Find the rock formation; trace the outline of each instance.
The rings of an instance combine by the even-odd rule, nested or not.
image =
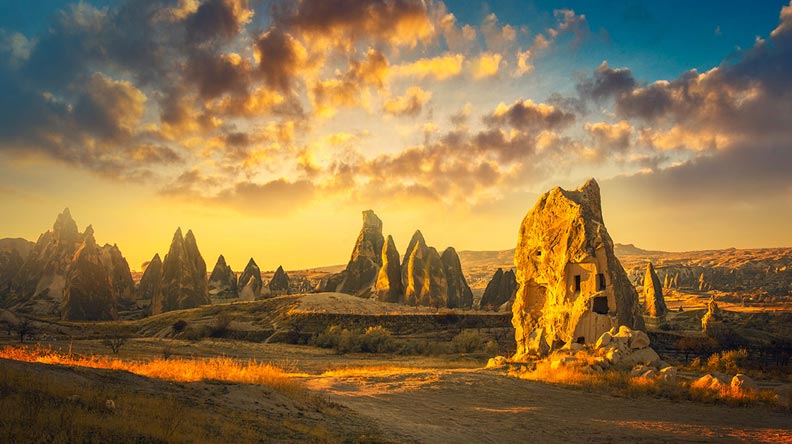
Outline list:
[[[229,265],[227,265],[223,255],[220,255],[209,278],[208,285],[209,295],[224,299],[237,297],[237,276]]]
[[[250,258],[249,262],[238,279],[239,299],[246,301],[253,301],[257,299],[261,296],[261,290],[263,286],[260,269],[254,260]]]
[[[270,294],[274,296],[279,295],[288,294],[290,282],[288,274],[284,270],[280,265],[268,284],[268,287],[270,291]]]
[[[404,290],[402,284],[402,277],[400,263],[400,256],[396,248],[393,238],[389,235],[383,246],[381,257],[382,265],[378,273],[374,291],[374,298],[382,302],[400,303],[404,303]]]
[[[647,265],[644,281],[644,294],[646,310],[647,314],[652,317],[661,317],[666,315],[668,311],[663,294],[663,290],[659,279],[651,262],[650,261]]]
[[[335,291],[363,297],[369,296],[376,281],[379,269],[382,264],[381,254],[384,242],[382,231],[382,222],[372,210],[367,210],[363,213],[363,225],[345,270],[341,272],[342,276],[337,279],[328,279],[329,284],[338,282],[334,288],[327,288],[326,291]]]
[[[709,336],[716,336],[722,333],[723,327],[723,317],[722,312],[717,303],[714,297],[711,297],[707,304],[707,311],[702,318],[702,331]]]
[[[118,307],[122,309],[131,309],[136,307],[135,296],[136,296],[135,285],[127,260],[123,256],[120,250],[116,244],[111,245],[105,244],[101,250],[102,260],[112,285]]]
[[[12,283],[14,278],[22,267],[25,261],[35,244],[24,239],[18,238],[6,238],[0,240],[0,302],[3,298],[11,289]]]
[[[404,303],[408,305],[419,306],[447,307],[448,302],[448,287],[443,263],[436,249],[427,246],[421,232],[417,230],[414,234],[407,248],[401,270],[402,282],[404,289]]]
[[[195,238],[192,231],[188,231],[186,236],[182,236],[180,227],[175,233],[169,250],[163,262],[161,276],[151,303],[151,313],[155,315],[168,311],[191,308],[211,303],[208,294],[206,270],[206,265],[199,252]]]
[[[515,255],[516,277],[520,286],[515,297],[512,322],[516,330],[517,351],[515,358],[520,358],[531,351],[528,347],[528,338],[535,329],[543,327],[547,342],[553,349],[564,343],[593,343],[605,332],[622,325],[637,329],[644,329],[636,291],[614,253],[612,241],[604,225],[598,184],[592,178],[577,190],[569,191],[557,187],[542,195],[532,210],[528,212],[521,225]]]
[[[137,299],[151,300],[153,297],[161,278],[162,268],[162,262],[159,255],[155,254],[151,261],[146,265],[144,271],[137,288]]]
[[[102,252],[96,244],[93,235],[93,230],[91,226],[86,228],[84,240],[74,256],[68,268],[64,292],[64,299],[61,314],[63,319],[72,320],[88,320],[93,321],[117,319],[116,295],[108,269],[104,264],[102,258]]]
[[[473,301],[473,294],[463,274],[459,257],[456,251],[453,247],[449,247],[442,253],[441,258],[447,286],[447,292],[446,307],[451,308],[471,308]]]
[[[511,305],[516,294],[518,287],[515,274],[513,270],[509,270],[505,272],[499,267],[487,285],[479,304],[481,309],[500,311],[502,309],[506,309],[511,310]]]

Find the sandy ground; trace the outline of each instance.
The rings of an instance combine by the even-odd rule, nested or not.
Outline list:
[[[371,373],[349,371],[309,378],[309,387],[327,394],[331,399],[374,421],[389,438],[408,443],[510,443],[525,442],[548,443],[792,443],[792,415],[759,408],[736,408],[648,398],[627,399],[512,378],[491,370],[456,369],[450,370],[401,370],[395,369]]]

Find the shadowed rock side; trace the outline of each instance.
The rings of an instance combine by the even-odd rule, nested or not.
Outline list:
[[[505,272],[499,267],[487,285],[479,305],[481,309],[498,311],[503,310],[511,310],[511,305],[516,294],[518,287],[514,271],[510,270]],[[505,304],[509,306],[504,307]]]
[[[263,284],[260,269],[254,260],[251,258],[240,276],[238,282],[239,296],[240,300],[247,301],[253,301],[257,299],[261,296],[261,291]]]
[[[162,262],[159,255],[155,254],[151,261],[146,266],[137,288],[137,299],[151,300],[153,297],[161,278],[162,268]]]
[[[664,298],[662,287],[659,279],[651,262],[650,261],[647,265],[644,281],[644,292],[646,311],[647,314],[652,317],[661,317],[666,315],[668,311]]]
[[[208,289],[210,296],[214,296],[218,298],[237,298],[237,276],[231,268],[226,262],[223,255],[220,255],[209,278],[208,285]]]
[[[15,249],[9,249],[5,250],[0,250],[0,302],[10,290],[14,276],[15,276],[24,264],[24,260],[20,252]]]
[[[644,329],[636,292],[613,250],[613,243],[604,225],[598,184],[591,178],[579,189],[570,192],[557,187],[543,194],[521,224],[515,256],[516,276],[520,286],[515,297],[512,322],[516,330],[517,351],[515,357],[519,358],[531,351],[532,344],[546,342],[553,347],[570,342],[593,343],[602,333],[622,324],[635,329]]]
[[[381,257],[382,265],[379,271],[374,291],[374,298],[382,302],[400,303],[404,303],[404,288],[402,284],[402,277],[400,263],[400,256],[393,240],[392,236],[389,235],[383,246]]]
[[[85,320],[96,321],[117,319],[116,296],[107,267],[103,264],[101,251],[97,246],[93,237],[93,231],[90,226],[86,228],[85,239],[75,254],[68,269],[64,293],[63,307],[61,311],[63,320]]]
[[[284,270],[280,265],[268,284],[268,287],[272,296],[283,295],[289,293],[289,288],[290,282],[288,274]]]
[[[117,306],[121,309],[131,309],[136,307],[135,296],[136,296],[135,285],[127,260],[123,256],[117,245],[115,244],[111,246],[106,244],[101,248],[102,261],[106,269],[111,282],[116,299]]]
[[[441,256],[447,285],[447,302],[446,307],[451,308],[471,308],[473,301],[473,294],[463,274],[459,257],[453,247],[448,247]]]
[[[191,308],[211,303],[208,293],[205,262],[201,256],[193,233],[189,231],[183,238],[180,227],[175,233],[168,253],[163,262],[161,276],[151,303],[151,314],[159,314],[168,311]]]
[[[337,285],[335,291],[363,297],[369,296],[376,281],[379,269],[382,264],[381,254],[384,242],[382,231],[382,222],[371,209],[362,212],[363,218],[363,225],[346,268],[343,272],[343,277]]]

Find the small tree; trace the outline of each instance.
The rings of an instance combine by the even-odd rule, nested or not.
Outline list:
[[[121,348],[128,340],[128,336],[119,328],[113,328],[105,337],[103,341],[103,345],[109,347],[114,355],[118,354]]]
[[[20,339],[20,343],[23,343],[26,336],[28,337],[32,336],[34,330],[32,324],[29,319],[24,319],[18,323],[16,329]]]

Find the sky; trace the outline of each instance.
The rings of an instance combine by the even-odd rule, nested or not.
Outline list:
[[[104,0],[90,1],[42,0],[34,2],[0,1],[0,237],[22,237],[35,241],[67,206],[81,229],[92,223],[98,243],[117,243],[133,269],[166,250],[176,228],[192,229],[209,268],[221,253],[234,269],[242,269],[250,256],[264,269],[295,269],[346,263],[361,226],[361,210],[374,209],[402,252],[416,228],[438,249],[497,250],[515,247],[520,222],[542,193],[555,186],[574,189],[593,176],[601,186],[605,221],[613,240],[649,249],[674,251],[792,246],[792,4],[778,1],[530,1],[300,0]]]

